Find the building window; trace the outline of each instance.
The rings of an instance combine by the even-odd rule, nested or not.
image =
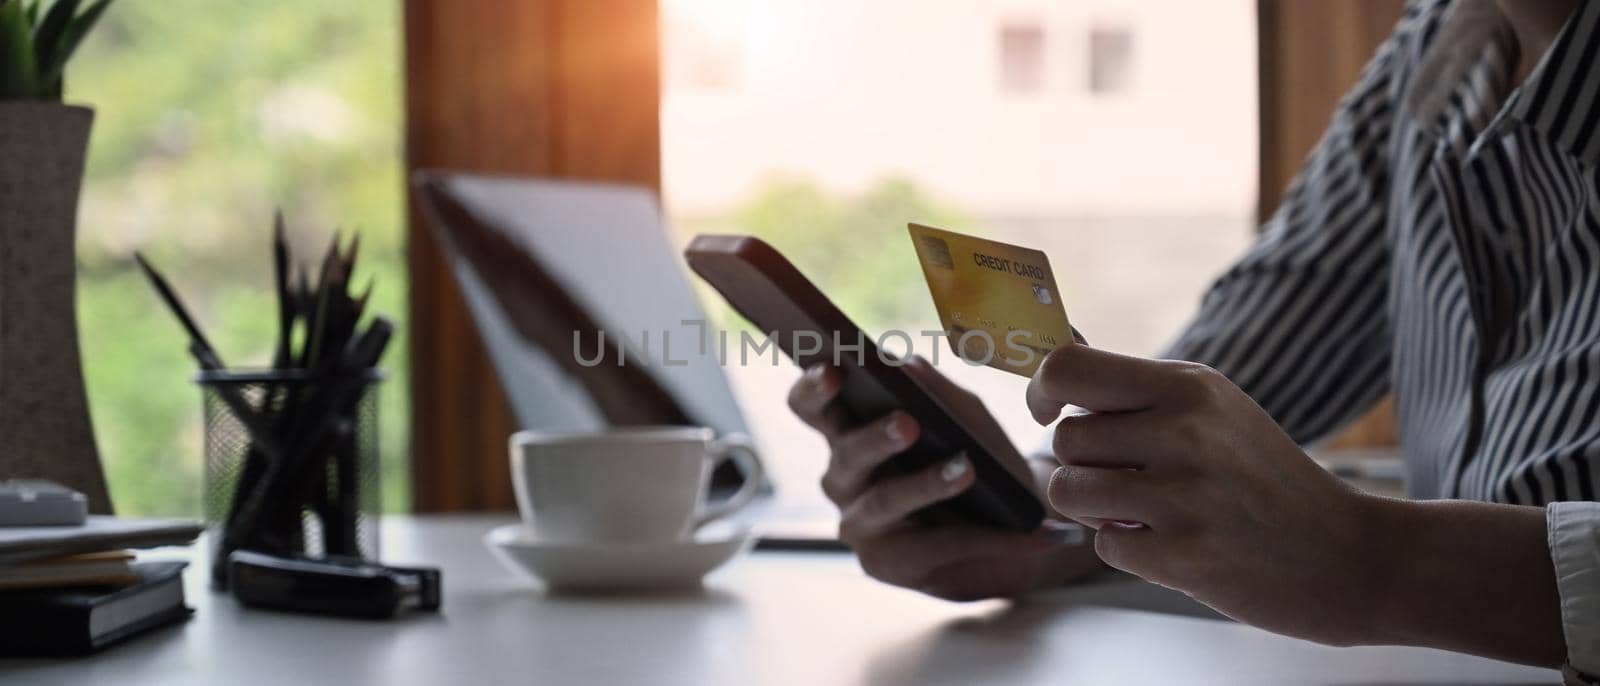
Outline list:
[[[1009,22],[1001,26],[999,36],[1000,87],[1003,92],[1014,94],[1029,94],[1043,91],[1045,84],[1045,35],[1043,27],[1037,22]]]
[[[1089,49],[1089,72],[1088,87],[1091,94],[1102,95],[1120,93],[1129,89],[1132,80],[1133,42],[1132,32],[1125,26],[1095,24],[1091,29],[1088,43]]]

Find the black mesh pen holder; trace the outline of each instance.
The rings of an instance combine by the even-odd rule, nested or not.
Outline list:
[[[378,388],[384,376],[380,369],[368,369],[356,374],[313,376],[296,370],[247,372],[203,371],[195,378],[202,391],[205,435],[203,497],[214,586],[226,588],[226,557],[239,548],[289,557],[378,559],[380,496],[377,419]]]

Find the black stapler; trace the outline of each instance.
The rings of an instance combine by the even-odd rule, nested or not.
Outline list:
[[[386,566],[362,559],[333,557],[320,559],[276,556],[252,551],[236,551],[229,556],[229,587],[237,599],[246,606],[297,612],[372,619],[391,618],[406,610],[437,611],[441,603],[441,580],[439,569]]]

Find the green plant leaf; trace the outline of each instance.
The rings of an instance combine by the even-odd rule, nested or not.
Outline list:
[[[30,99],[38,96],[34,53],[25,10],[20,0],[0,0],[0,99]]]
[[[79,6],[79,0],[55,0],[44,16],[43,20],[36,23],[33,30],[33,38],[36,63],[43,65],[50,59],[59,44],[65,30],[69,25]]]
[[[60,81],[65,65],[82,40],[93,27],[109,5],[112,0],[96,0],[80,14],[69,22],[47,61],[41,61],[38,66],[38,83],[47,88],[59,93],[61,89]]]
[[[25,11],[25,15],[30,26],[37,25],[39,4],[38,0],[17,0],[24,3]]]

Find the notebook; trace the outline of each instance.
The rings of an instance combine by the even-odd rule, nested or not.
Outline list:
[[[201,525],[193,520],[181,519],[142,519],[92,515],[80,526],[0,527],[0,567],[67,555],[127,548],[145,548],[172,545],[187,545],[201,533]]]
[[[181,573],[186,562],[148,562],[133,565],[140,581],[131,586],[0,592],[0,606],[6,609],[0,616],[0,656],[25,657],[82,655],[93,652],[150,630],[187,619],[192,612],[185,604]]]
[[[124,586],[136,583],[139,579],[133,569],[133,555],[127,551],[120,550],[59,557],[0,568],[0,591],[43,588],[58,588],[80,586]]]

